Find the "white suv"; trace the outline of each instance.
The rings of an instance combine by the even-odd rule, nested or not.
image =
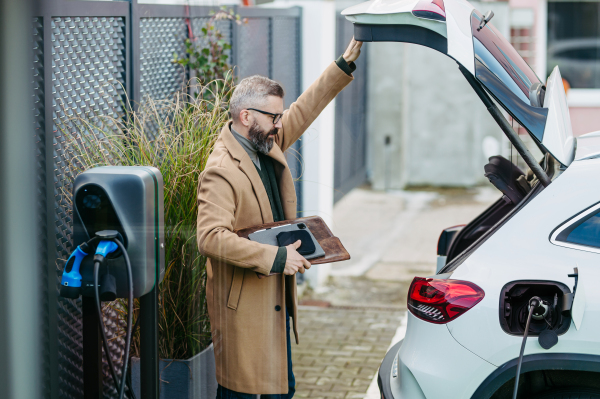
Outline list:
[[[565,93],[559,70],[555,68],[545,86],[493,24],[493,13],[482,14],[464,0],[374,0],[346,9],[343,13],[355,26],[355,39],[362,41],[392,41],[418,44],[439,51],[455,60],[461,72],[530,168],[525,173],[501,156],[493,157],[485,167],[486,175],[504,196],[466,226],[449,228],[442,233],[438,246],[440,268],[435,276],[414,279],[408,294],[409,317],[405,338],[388,352],[379,370],[379,386],[383,399],[511,398],[516,385],[519,398],[600,398],[600,291],[594,288],[600,281],[600,132],[573,138]],[[500,107],[525,128],[545,156],[540,160],[534,159],[511,127]]]

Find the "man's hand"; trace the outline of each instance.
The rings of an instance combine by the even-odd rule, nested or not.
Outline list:
[[[299,240],[294,243],[286,246],[287,252],[287,257],[284,270],[284,275],[293,275],[298,272],[303,273],[311,267],[311,263],[296,251],[301,245],[301,241]]]
[[[344,60],[348,63],[355,61],[359,56],[360,54],[360,50],[363,42],[357,41],[353,37],[348,47],[344,53],[343,56]]]

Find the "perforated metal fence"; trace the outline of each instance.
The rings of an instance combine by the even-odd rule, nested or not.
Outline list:
[[[367,144],[366,111],[367,81],[367,46],[362,46],[362,54],[356,61],[357,70],[353,73],[355,80],[336,97],[335,124],[334,182],[334,200],[338,201],[353,188],[367,181],[367,169],[366,148]],[[353,24],[340,14],[337,19],[336,54],[342,54],[353,36],[354,29]]]
[[[74,177],[69,175],[68,166],[74,156],[65,145],[63,131],[75,129],[78,120],[102,124],[101,116],[123,118],[127,105],[142,102],[144,98],[165,99],[181,89],[190,77],[189,71],[172,62],[174,53],[184,54],[184,40],[190,35],[186,18],[191,21],[192,32],[199,32],[210,16],[211,7],[141,4],[125,2],[45,0],[41,4],[32,23],[33,34],[33,61],[32,78],[36,135],[36,159],[38,183],[40,258],[47,260],[40,265],[40,276],[44,284],[40,289],[45,299],[40,319],[43,335],[43,391],[51,398],[83,398],[83,350],[81,301],[60,298],[58,294],[63,264],[73,249],[72,234],[71,183]],[[218,27],[232,45],[230,56],[240,78],[255,74],[265,75],[281,82],[286,90],[285,102],[288,107],[300,94],[301,82],[300,37],[301,13],[299,8],[281,9],[234,8],[234,12],[249,20],[247,24],[238,25],[229,21],[218,21]],[[105,317],[115,361],[120,362],[124,342],[115,336],[119,321],[115,314],[106,313]],[[104,369],[104,397],[113,397],[115,392],[105,364]],[[300,167],[293,149],[288,157],[292,172],[299,176]]]
[[[33,47],[32,70],[33,119],[35,132],[35,150],[37,177],[36,183],[37,187],[37,205],[38,247],[39,259],[46,259],[48,238],[46,232],[46,180],[45,165],[46,161],[44,120],[45,116],[44,85],[44,60],[43,56],[44,42],[43,18],[33,18],[32,47]],[[44,378],[41,382],[43,391],[48,389],[50,376],[49,347],[49,303],[45,302],[41,308],[40,320],[41,324],[42,374]],[[44,267],[40,271],[40,295],[43,299],[48,297],[48,268]]]

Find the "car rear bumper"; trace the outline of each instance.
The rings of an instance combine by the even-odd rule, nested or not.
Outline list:
[[[390,349],[386,354],[382,362],[378,372],[378,385],[381,396],[382,399],[396,399],[391,390],[391,384],[392,374],[393,372],[397,379],[397,364],[398,354],[403,341],[401,341],[390,348]]]
[[[412,374],[401,361],[399,354],[404,341],[402,340],[390,348],[383,360],[378,373],[378,384],[382,399],[426,399],[419,385]]]
[[[378,374],[378,383],[383,399],[435,399],[439,398],[450,399],[462,399],[471,397],[481,382],[497,368],[466,349],[453,338],[446,325],[438,325],[425,322],[409,314],[408,319],[407,331],[404,340],[393,346],[386,355],[380,367]]]

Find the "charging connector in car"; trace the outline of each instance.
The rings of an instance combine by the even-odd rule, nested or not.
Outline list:
[[[553,330],[559,336],[563,334],[568,330],[571,323],[570,312],[564,312],[565,304],[571,292],[565,284],[554,281],[522,280],[511,282],[505,285],[501,291],[499,309],[499,319],[502,329],[508,334],[522,337],[529,311],[529,301],[533,296],[541,299],[541,306],[545,309],[541,315],[533,315],[528,332],[528,336],[538,336],[548,330]]]
[[[534,314],[538,317],[546,313],[549,308],[542,306],[542,302],[540,298],[535,296],[530,299],[528,304],[529,310],[524,332],[520,353],[518,360],[514,387],[512,399],[517,399],[518,387],[521,368],[524,352],[531,320]]]

